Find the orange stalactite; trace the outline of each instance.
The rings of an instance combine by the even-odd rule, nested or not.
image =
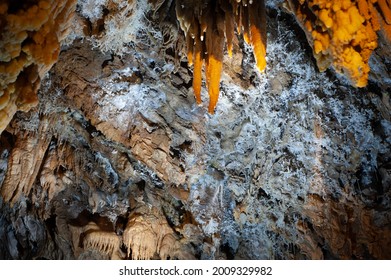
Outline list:
[[[249,11],[249,17],[251,37],[251,43],[254,49],[254,54],[259,71],[264,71],[266,67],[266,25],[265,21],[266,15],[265,9],[263,9],[264,5],[263,0],[258,0],[254,6]]]
[[[209,56],[208,59],[208,77],[209,95],[210,99],[209,103],[208,112],[213,115],[218,99],[219,95],[219,88],[222,69],[222,61],[218,59],[217,59],[213,56]]]
[[[199,34],[197,33],[195,38],[194,55],[194,60],[193,81],[193,88],[196,99],[197,104],[201,104],[201,94],[202,74],[202,67],[203,63],[202,50],[202,42],[201,42]]]
[[[264,42],[261,38],[260,31],[255,25],[251,25],[251,40],[254,50],[254,54],[256,61],[257,66],[259,70],[259,71],[263,72],[265,70],[266,66],[266,46]]]
[[[222,70],[223,54],[225,40],[224,35],[224,27],[225,29],[224,18],[222,14],[218,14],[215,19],[213,23],[210,23],[209,28],[206,33],[207,69],[207,79],[209,98],[209,105],[208,109],[209,113],[213,114],[218,100],[219,94],[219,89]]]

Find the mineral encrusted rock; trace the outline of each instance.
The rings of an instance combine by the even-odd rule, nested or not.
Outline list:
[[[202,103],[197,106],[192,87],[193,69],[188,66],[186,39],[176,19],[175,1],[129,1],[126,7],[120,0],[79,0],[70,34],[65,40],[57,62],[42,79],[36,107],[27,112],[18,112],[2,133],[0,139],[0,259],[324,259],[391,259],[390,199],[391,195],[391,156],[390,47],[385,35],[378,34],[378,46],[369,58],[368,86],[359,89],[330,69],[320,73],[305,34],[294,16],[277,4],[282,1],[266,1],[267,31],[267,65],[264,73],[258,72],[252,49],[241,36],[234,36],[232,43],[232,58],[223,59],[219,101],[213,116],[208,113],[208,94],[206,83],[201,86]],[[127,37],[115,35],[125,30],[131,31]]]
[[[17,110],[27,111],[38,104],[37,93],[41,80],[57,60],[60,50],[60,43],[68,34],[70,30],[69,27],[73,17],[77,0],[56,1],[52,0],[17,1],[1,0],[0,5],[0,109],[0,133],[5,129]]]

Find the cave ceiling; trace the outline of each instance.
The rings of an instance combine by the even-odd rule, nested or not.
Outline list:
[[[387,0],[330,1],[314,0],[126,0],[26,0],[22,1],[0,0],[0,259],[391,259],[391,253],[391,89],[391,2]]]

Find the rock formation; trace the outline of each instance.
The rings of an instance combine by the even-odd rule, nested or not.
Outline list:
[[[0,203],[0,259],[391,259],[390,199],[391,195],[391,137],[389,1],[309,1],[264,1],[80,0],[76,1],[24,1],[17,5],[5,0],[0,3],[1,72]],[[30,30],[25,23],[12,28],[13,19],[23,22],[34,11],[39,14],[36,27]],[[11,64],[17,66],[15,72],[6,70]]]
[[[71,21],[75,8],[76,0],[70,0],[58,2],[53,0],[47,1],[16,1],[3,0],[0,4],[0,75],[1,79],[0,90],[0,132],[2,132],[12,118],[17,110],[27,111],[38,104],[37,93],[41,80],[57,60],[60,50],[60,43],[67,35],[69,31],[69,22]]]
[[[213,113],[218,100],[220,82],[224,53],[224,43],[227,42],[227,53],[232,58],[233,41],[235,25],[239,34],[243,33],[243,37],[246,43],[252,45],[257,66],[260,71],[264,71],[266,67],[266,16],[264,0],[254,1],[241,0],[199,1],[192,1],[180,0],[176,2],[176,14],[182,30],[185,32],[187,47],[188,62],[190,66],[194,63],[193,78],[193,89],[196,97],[197,103],[201,103],[201,89],[203,60],[205,59],[205,71],[206,79],[209,90],[209,113]]]
[[[378,46],[377,42],[378,38],[377,32],[380,30],[386,38],[391,39],[391,2],[384,0],[376,1],[369,1],[365,0],[353,1],[348,0],[344,1],[301,1],[291,0],[288,5],[294,13],[306,32],[307,37],[313,48],[313,53],[317,61],[317,65],[321,71],[333,66],[337,72],[343,73],[350,79],[352,83],[358,87],[363,87],[367,85],[368,75],[370,69],[368,62],[373,51]]]

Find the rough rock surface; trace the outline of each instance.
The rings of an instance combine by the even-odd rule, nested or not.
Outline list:
[[[353,88],[346,79],[330,70],[319,73],[304,33],[294,22],[294,18],[277,5],[280,1],[267,1],[268,32],[267,65],[265,73],[258,73],[251,48],[240,36],[233,43],[233,59],[224,59],[219,99],[214,116],[207,113],[208,93],[204,83],[202,89],[202,104],[197,106],[192,89],[192,69],[187,66],[185,39],[176,21],[173,1],[149,1],[160,8],[151,13],[145,0],[133,1],[130,10],[115,0],[80,0],[71,33],[64,45],[58,61],[43,81],[39,93],[39,106],[30,111],[18,113],[0,137],[0,259],[246,259],[391,259],[391,143],[390,62],[389,43],[380,37],[379,46],[370,58],[369,86],[359,89]],[[127,30],[126,22],[135,24],[128,38],[114,37],[117,32]]]
[[[60,42],[67,36],[69,29],[69,24],[72,20],[77,0],[56,1],[49,0],[13,1],[3,0],[0,3],[0,134],[9,123],[17,110],[27,111],[38,104],[37,93],[42,78],[50,69],[57,60],[61,49]]]

